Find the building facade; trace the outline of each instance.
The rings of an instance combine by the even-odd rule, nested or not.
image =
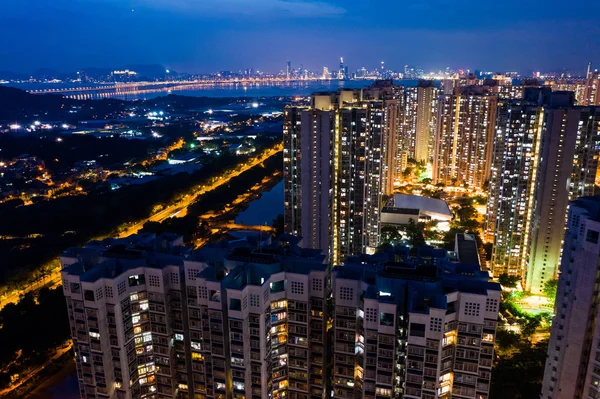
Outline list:
[[[92,243],[82,248],[71,248],[61,255],[63,287],[69,311],[81,398],[228,398],[291,398],[295,399],[352,398],[488,398],[500,290],[497,284],[489,282],[488,272],[482,272],[476,262],[461,263],[455,253],[428,247],[420,248],[416,257],[408,248],[395,248],[381,254],[348,259],[346,266],[330,268],[320,250],[299,248],[296,237],[284,237],[271,243],[250,243],[192,251],[184,247],[180,236],[144,234]]]
[[[554,279],[557,273],[561,254],[568,203],[580,197],[592,195],[594,191],[600,152],[600,108],[592,107],[562,106],[558,103],[545,111],[540,146],[538,175],[533,196],[532,218],[528,234],[532,237],[525,285],[527,290],[536,293],[541,293],[544,285],[548,280]],[[572,92],[565,92],[561,95],[569,97],[566,102],[572,104],[574,100]]]
[[[445,251],[422,248],[420,255],[410,257],[407,250],[397,249],[370,257],[351,258],[344,266],[333,268],[331,282],[334,303],[332,356],[333,366],[332,384],[333,398],[448,398],[452,397],[488,398],[500,293],[499,285],[489,282],[488,273],[479,271],[479,265],[468,267],[450,262]]]
[[[312,248],[327,248],[331,264],[340,264],[346,256],[374,251],[379,242],[380,228],[380,211],[383,193],[391,190],[402,163],[397,147],[399,130],[398,120],[401,101],[398,87],[380,83],[364,90],[341,90],[336,93],[314,93],[309,107],[287,107],[284,112],[284,128],[285,232],[291,234],[300,234],[304,239],[303,245]]]
[[[454,94],[441,96],[438,101],[436,118],[437,122],[433,161],[433,180],[435,184],[440,183],[448,185],[466,185],[472,188],[481,189],[488,180],[491,168],[497,100],[497,95],[491,94],[485,86],[469,86],[456,88]]]
[[[591,70],[591,65],[588,65],[588,69],[585,82],[582,101],[580,103],[584,106],[600,106],[600,72]]]
[[[429,80],[418,81],[417,87],[406,87],[405,104],[403,119],[403,146],[407,156],[414,159],[418,162],[428,162],[432,156],[432,145],[435,134],[435,113],[438,89],[434,86],[434,82]]]
[[[544,92],[537,90],[530,90],[531,94],[519,100],[501,101],[498,106],[497,118],[486,214],[485,231],[487,240],[494,243],[492,257],[492,270],[495,276],[505,273],[512,276],[525,276],[530,244],[529,233],[533,203],[533,195],[537,173],[544,109],[542,96]],[[539,97],[534,99],[532,94],[538,93]]]
[[[597,398],[600,394],[600,350],[598,346],[600,331],[598,308],[597,281],[599,273],[600,245],[600,197],[583,197],[570,204],[560,269],[560,274],[555,305],[555,314],[550,337],[541,398],[546,399],[570,399]]]

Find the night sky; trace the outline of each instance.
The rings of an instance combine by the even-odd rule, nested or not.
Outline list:
[[[84,67],[117,67],[129,64],[160,64],[181,72],[207,72],[250,68],[269,71],[280,71],[290,59],[292,66],[320,70],[324,65],[336,68],[342,55],[351,71],[361,67],[376,68],[383,60],[391,69],[402,70],[404,64],[420,66],[427,71],[446,67],[488,70],[547,71],[570,70],[583,73],[589,60],[600,68],[600,0],[559,1],[503,0],[459,1],[451,0],[92,0],[0,0],[0,70],[31,72],[39,68],[52,68],[62,72]]]

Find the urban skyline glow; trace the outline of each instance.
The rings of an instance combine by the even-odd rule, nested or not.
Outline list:
[[[93,66],[102,67],[132,64],[162,64],[173,70],[187,72],[206,72],[252,68],[261,70],[276,71],[283,68],[287,59],[313,70],[334,66],[338,57],[344,56],[350,68],[375,67],[383,60],[390,68],[399,70],[407,63],[429,70],[438,70],[446,67],[528,71],[583,71],[589,61],[599,63],[594,55],[600,53],[598,15],[600,3],[590,0],[578,2],[566,8],[557,0],[548,1],[542,6],[510,0],[499,4],[486,0],[476,4],[455,4],[434,0],[399,2],[384,0],[377,3],[334,0],[262,0],[249,2],[238,0],[169,1],[163,0],[56,0],[50,5],[44,0],[30,0],[26,2],[10,2],[4,6],[0,26],[0,35],[13,38],[0,48],[1,70],[30,72],[39,68],[51,68],[64,71]]]

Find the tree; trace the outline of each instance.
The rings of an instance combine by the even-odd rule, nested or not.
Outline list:
[[[548,280],[544,285],[543,289],[543,293],[550,301],[554,302],[556,297],[558,284],[558,279],[551,279],[553,280]]]
[[[510,276],[506,273],[502,273],[498,278],[499,283],[504,287],[509,288],[516,288],[517,285],[519,281],[519,277],[517,276]]]
[[[539,397],[544,374],[544,370],[547,353],[548,341],[542,341],[532,346],[529,341],[524,341],[511,357],[501,357],[499,361],[495,364],[492,374],[492,381],[490,393],[490,397],[501,399],[505,398],[518,399],[526,399]]]
[[[496,343],[500,350],[508,350],[519,345],[520,341],[520,335],[514,332],[508,331],[500,329],[496,333]]]
[[[424,236],[425,223],[421,222],[417,223],[411,218],[409,221],[408,225],[404,226],[404,230],[408,236],[408,240],[411,246],[418,247],[422,246],[426,244]]]
[[[432,183],[432,179],[430,178],[426,178],[422,179],[421,183],[427,185],[431,184]]]
[[[542,315],[540,314],[536,314],[538,315],[526,317],[524,323],[524,324],[521,329],[522,335],[526,337],[530,337],[540,326],[542,321]]]

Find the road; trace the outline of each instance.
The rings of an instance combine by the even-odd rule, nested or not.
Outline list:
[[[71,349],[73,345],[71,341],[69,341],[68,345],[57,350],[57,352],[49,359],[44,363],[36,368],[28,372],[26,376],[18,381],[18,383],[0,391],[0,398],[7,394],[17,389],[27,382],[31,379],[37,376],[38,373],[57,359],[61,357],[65,353]]]
[[[161,222],[169,218],[179,216],[185,215],[187,208],[202,195],[228,183],[232,178],[236,177],[262,163],[269,158],[275,155],[283,150],[283,144],[279,144],[250,159],[243,164],[239,165],[233,170],[229,170],[225,172],[211,184],[197,186],[192,189],[190,194],[183,197],[179,202],[129,226],[118,234],[116,236],[120,238],[128,236],[136,233],[143,228],[144,224],[150,221],[155,222]],[[47,287],[53,288],[61,284],[60,265],[52,269],[48,276],[43,280],[36,282],[25,288],[11,293],[0,298],[0,309],[2,309],[6,304],[18,302],[21,296],[29,292],[34,292],[42,288]],[[94,239],[100,240],[115,236],[113,235],[94,237]]]
[[[236,177],[262,163],[269,158],[283,150],[283,144],[279,144],[275,147],[267,150],[255,157],[250,159],[239,167],[234,170],[229,170],[222,175],[214,182],[208,185],[197,186],[192,190],[192,194],[187,195],[177,203],[166,208],[151,216],[128,227],[117,236],[119,237],[126,237],[137,232],[142,229],[144,224],[148,222],[161,222],[169,218],[179,216],[194,202],[202,195],[228,183],[231,179]]]

